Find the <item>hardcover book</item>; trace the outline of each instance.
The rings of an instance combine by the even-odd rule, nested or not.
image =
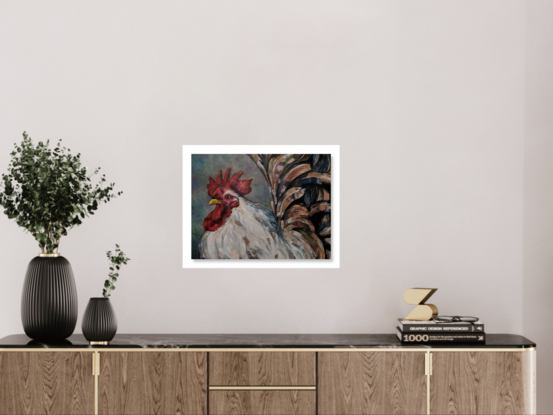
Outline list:
[[[399,327],[397,327],[397,338],[403,343],[423,344],[426,343],[485,343],[485,333],[432,333],[406,333],[401,331]]]
[[[479,320],[473,323],[467,322],[446,322],[433,320],[423,321],[416,321],[412,320],[398,319],[399,323],[399,328],[404,332],[446,332],[469,333],[484,333],[484,324]]]

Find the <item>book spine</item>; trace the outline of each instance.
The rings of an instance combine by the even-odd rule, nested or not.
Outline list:
[[[484,325],[482,324],[467,325],[457,324],[440,325],[440,324],[425,325],[421,324],[413,325],[403,324],[402,331],[405,332],[449,332],[472,333],[484,333]]]
[[[402,343],[449,343],[447,344],[456,343],[485,343],[485,334],[414,334],[398,332],[398,336]]]

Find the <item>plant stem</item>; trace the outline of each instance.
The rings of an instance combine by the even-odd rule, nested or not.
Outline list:
[[[52,240],[52,230],[51,214],[50,215],[50,219],[48,223],[48,239],[50,242],[51,244]],[[51,249],[52,251],[54,250],[52,249]]]

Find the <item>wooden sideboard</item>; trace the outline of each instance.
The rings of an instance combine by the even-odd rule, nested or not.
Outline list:
[[[89,347],[77,336],[67,345],[18,344],[10,338],[0,339],[0,414],[191,414],[195,415],[250,414],[303,414],[527,414],[536,413],[535,378],[536,353],[535,344],[519,336],[491,339],[486,346],[453,348],[402,346],[389,337],[370,341],[368,337],[345,341],[335,336],[333,342],[323,341],[324,337],[311,336],[314,340],[306,343],[295,336],[281,336],[281,341],[252,341],[252,336],[243,337],[243,348],[239,336],[233,336],[233,344],[225,344],[224,337],[196,336],[187,342],[184,334],[176,344],[174,340],[151,344],[127,341],[120,335],[111,346]]]

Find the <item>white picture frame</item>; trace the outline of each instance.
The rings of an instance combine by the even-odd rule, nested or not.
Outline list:
[[[183,268],[340,268],[340,145],[183,145],[183,250]],[[231,260],[219,260],[191,259],[192,237],[192,219],[191,215],[192,205],[192,154],[331,154],[332,166],[331,182],[332,196],[331,220],[332,226],[332,258],[327,260],[302,260],[296,259],[286,260],[280,259],[276,260],[247,260],[243,259]]]

